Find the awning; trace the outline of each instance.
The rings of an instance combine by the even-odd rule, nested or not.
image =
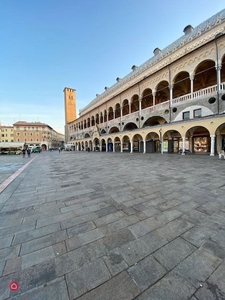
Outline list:
[[[0,148],[19,148],[24,147],[24,143],[22,142],[0,142]]]

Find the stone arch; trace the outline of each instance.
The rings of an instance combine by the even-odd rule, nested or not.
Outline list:
[[[197,65],[194,71],[194,78],[193,91],[195,92],[197,91],[217,84],[217,76],[216,72],[215,63],[213,60],[207,59],[209,60],[204,60]]]
[[[131,101],[131,113],[135,112],[139,110],[139,96],[136,94],[132,96]]]
[[[145,139],[146,139],[146,153],[151,153],[160,152],[160,141],[159,134],[155,132],[148,132]]]
[[[191,93],[191,85],[189,73],[185,71],[181,71],[183,72],[180,72],[174,77],[173,82],[173,98],[177,98],[187,94]]]
[[[109,121],[113,119],[114,115],[113,117],[113,108],[111,107],[109,107],[108,112],[108,119]]]
[[[84,136],[84,138],[90,138],[90,134],[88,133],[87,132]]]
[[[154,126],[167,123],[166,119],[160,116],[154,116],[149,118],[148,118],[143,125],[143,128],[146,127]]]
[[[114,139],[115,152],[121,152],[121,140],[117,135]]]
[[[115,126],[114,126],[109,129],[109,133],[114,133],[119,132],[119,128]]]
[[[122,137],[122,146],[123,152],[130,152],[130,139],[128,135],[126,135]]]
[[[161,103],[165,102],[170,99],[170,96],[169,85],[168,81],[164,80],[164,81],[159,82],[156,87],[155,102],[156,105]]]
[[[104,152],[106,151],[106,141],[107,140],[103,139],[101,141],[101,151]]]
[[[124,99],[126,100],[123,100],[122,107],[122,115],[124,116],[128,114],[129,114],[129,103],[128,99]]]
[[[96,117],[95,121],[96,119],[96,124],[99,124],[100,118],[99,119],[99,114],[97,112]]]
[[[94,126],[95,124],[95,120],[93,115],[91,118],[91,126]]]
[[[153,97],[152,90],[149,88],[148,88],[144,90],[142,94],[141,109],[145,109],[145,108],[153,106]]]
[[[115,118],[119,118],[121,116],[121,112],[120,105],[118,102],[115,106]]]
[[[93,151],[100,151],[100,140],[97,138],[96,137],[93,141]]]
[[[131,122],[128,123],[124,126],[123,131],[129,131],[127,130],[131,131],[139,128],[137,126],[135,123]]]
[[[142,138],[141,134],[136,134],[132,137],[133,145],[133,152],[142,152],[143,154],[143,136]]]
[[[163,137],[163,152],[172,153],[178,153],[180,148],[181,150],[182,148],[182,137],[181,133],[177,130],[173,129],[170,129],[164,133],[162,139]],[[189,145],[185,147],[187,148],[185,149],[189,149]]]
[[[191,152],[195,153],[196,154],[209,154],[210,152],[210,134],[208,129],[204,126],[199,126],[195,125],[195,126],[189,128],[186,133],[186,137],[189,141],[190,148]]]

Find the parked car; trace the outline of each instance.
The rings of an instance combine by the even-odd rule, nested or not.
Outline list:
[[[41,148],[40,147],[36,147],[32,149],[32,152],[35,153],[40,153],[41,152]]]

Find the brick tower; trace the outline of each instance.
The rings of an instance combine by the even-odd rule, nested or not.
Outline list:
[[[66,142],[69,142],[68,129],[68,123],[72,122],[72,121],[76,120],[76,90],[71,88],[65,87],[63,91],[64,93],[64,97],[65,115],[65,136]]]

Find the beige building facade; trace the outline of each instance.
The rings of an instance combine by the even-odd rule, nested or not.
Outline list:
[[[14,133],[13,126],[6,126],[0,125],[0,142],[14,142]]]
[[[62,134],[57,132],[50,126],[44,123],[38,122],[33,122],[19,121],[13,124],[14,141],[17,142],[23,142],[28,146],[37,146],[41,147],[42,150],[47,150],[51,148],[57,148],[62,146],[66,137]]]
[[[225,9],[202,23],[194,29],[190,24],[184,28],[182,36],[162,50],[156,47],[153,53],[153,57],[140,66],[132,66],[132,71],[123,78],[116,78],[116,83],[110,87],[105,87],[105,91],[99,95],[85,107],[80,110],[79,117],[71,121],[66,120],[66,142],[73,144],[75,150],[109,151],[151,153],[157,152],[166,153],[180,153],[184,154],[188,151],[197,154],[208,154],[212,156],[220,152],[225,145]]]

